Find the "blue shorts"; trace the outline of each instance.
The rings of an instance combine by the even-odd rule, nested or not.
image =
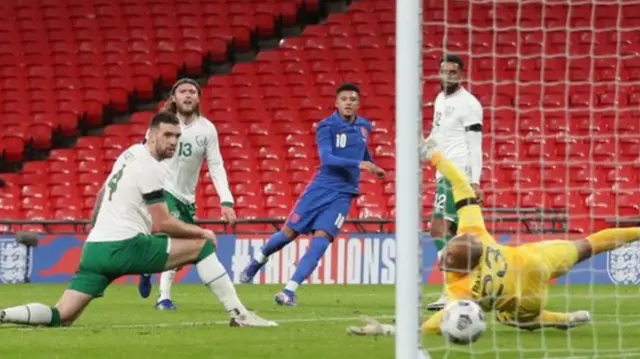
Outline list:
[[[333,237],[338,234],[348,215],[352,201],[355,196],[354,194],[336,192],[335,190],[319,188],[307,189],[301,196],[300,196],[286,222],[287,227],[300,234],[308,234],[317,230],[321,230],[326,232]]]

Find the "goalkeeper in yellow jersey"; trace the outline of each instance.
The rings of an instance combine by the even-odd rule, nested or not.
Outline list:
[[[423,142],[421,153],[423,160],[428,161],[451,182],[459,220],[458,233],[447,245],[440,262],[440,269],[446,273],[446,292],[450,300],[467,299],[476,301],[486,312],[495,310],[497,319],[501,323],[530,331],[546,326],[565,330],[590,322],[592,316],[586,310],[568,313],[545,310],[548,294],[548,282],[565,274],[578,263],[600,253],[609,251],[640,239],[640,228],[617,228],[603,230],[578,241],[560,240],[549,240],[517,246],[501,245],[487,232],[480,207],[476,202],[476,197],[465,175],[437,149],[437,141],[431,137]],[[348,332],[361,335],[390,335],[396,333],[393,325],[379,323],[371,318],[366,318],[365,326],[348,328]],[[422,332],[426,334],[440,334],[440,322],[444,311],[440,311],[426,320],[422,325]]]

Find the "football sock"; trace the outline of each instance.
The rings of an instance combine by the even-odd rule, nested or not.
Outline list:
[[[32,303],[24,305],[8,308],[0,312],[0,322],[18,324],[36,325],[55,326],[61,325],[61,321],[60,314],[57,308],[38,303]]]
[[[550,311],[543,310],[539,318],[541,328],[542,327],[548,327],[565,326],[569,324],[571,313],[550,312]]]
[[[231,316],[242,314],[248,311],[241,302],[233,285],[225,269],[218,259],[216,254],[212,252],[211,254],[197,262],[196,267],[198,273],[201,280],[220,301],[224,307]]]
[[[159,301],[171,298],[171,289],[173,282],[175,276],[178,270],[172,269],[161,273],[159,287],[160,294],[158,300]]]
[[[283,248],[292,241],[292,240],[285,235],[282,231],[278,231],[271,236],[261,249],[256,255],[254,259],[258,262],[263,264],[267,262],[269,256]]]
[[[640,239],[640,228],[635,227],[631,228],[614,228],[602,230],[587,237],[587,239],[591,245],[592,249],[594,255],[603,252],[612,250]]]
[[[294,282],[298,286],[290,285],[288,284],[284,289],[294,292],[301,283],[312,274],[318,265],[320,260],[331,243],[330,239],[323,237],[313,237],[310,246],[305,255],[300,260],[295,272],[292,277],[290,282]]]
[[[499,321],[503,324],[528,330],[534,330],[546,327],[552,327],[564,329],[570,324],[572,313],[562,312],[554,312],[543,310],[537,319],[532,321],[517,321],[511,314]]]

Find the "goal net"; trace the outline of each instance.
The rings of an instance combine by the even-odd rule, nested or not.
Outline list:
[[[425,0],[423,19],[425,131],[430,131],[433,113],[433,103],[439,90],[438,71],[440,58],[445,53],[460,55],[465,61],[464,86],[479,99],[484,109],[483,145],[484,167],[482,178],[488,227],[500,242],[516,245],[548,239],[577,239],[601,229],[635,223],[629,219],[639,216],[640,184],[639,158],[640,140],[640,0],[479,1],[445,0]],[[556,312],[589,311],[593,317],[592,324],[567,332],[551,329],[527,332],[499,325],[489,314],[488,328],[483,337],[471,347],[448,344],[441,338],[425,337],[423,344],[433,358],[611,358],[640,357],[640,343],[637,339],[639,319],[640,246],[632,244],[582,263],[550,285],[547,307]],[[425,173],[425,207],[433,202],[433,175]],[[439,284],[427,286],[425,301],[435,300],[442,290]],[[429,275],[431,285],[438,275]]]

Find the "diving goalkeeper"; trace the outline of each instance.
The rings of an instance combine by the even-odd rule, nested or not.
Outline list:
[[[423,142],[421,153],[423,160],[427,160],[451,182],[459,220],[458,233],[447,245],[440,262],[440,269],[446,273],[446,293],[452,300],[467,299],[476,301],[486,313],[495,309],[497,320],[501,323],[522,329],[531,330],[548,327],[566,330],[590,322],[592,316],[586,311],[564,313],[545,310],[548,294],[548,282],[552,279],[562,276],[578,263],[600,253],[609,251],[640,239],[640,228],[617,228],[603,230],[578,241],[560,240],[549,240],[517,246],[501,245],[487,232],[480,207],[476,202],[476,197],[465,175],[437,149],[437,141],[431,137]],[[350,333],[362,335],[391,335],[395,333],[394,326],[380,323],[367,317],[364,326],[347,328]],[[439,334],[441,319],[445,311],[440,311],[426,320],[422,325],[422,333],[427,334]]]

